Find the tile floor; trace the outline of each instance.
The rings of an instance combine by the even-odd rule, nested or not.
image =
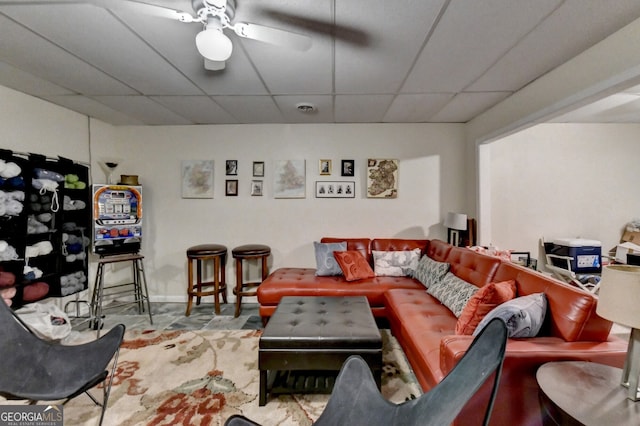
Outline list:
[[[148,313],[139,314],[137,306],[133,305],[113,308],[104,307],[104,325],[103,330],[109,329],[115,325],[121,323],[125,325],[127,330],[145,330],[150,329],[159,330],[166,329],[170,330],[185,329],[189,330],[206,329],[210,330],[219,329],[229,330],[234,329],[259,329],[263,328],[261,319],[258,313],[258,303],[243,303],[241,313],[238,318],[234,318],[235,305],[233,303],[221,304],[221,315],[215,315],[213,304],[203,301],[199,306],[193,305],[190,317],[185,316],[186,308],[186,303],[163,303],[151,302],[153,325],[150,324]],[[89,329],[89,325],[86,320],[72,318],[73,331],[85,331]]]

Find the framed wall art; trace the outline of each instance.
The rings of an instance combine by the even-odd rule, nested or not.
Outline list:
[[[236,175],[238,174],[237,170],[238,164],[237,160],[226,160],[226,175]]]
[[[367,198],[397,198],[398,186],[398,160],[392,159],[368,159],[367,166]]]
[[[253,180],[251,184],[251,196],[262,196],[263,194],[263,181],[261,180]]]
[[[280,160],[275,162],[274,175],[274,198],[305,198],[306,180],[306,164],[305,160]]]
[[[230,196],[237,196],[238,194],[238,180],[233,179],[235,180],[226,180],[225,183],[225,195]]]
[[[213,160],[186,160],[181,162],[182,170],[182,198],[213,198]]]
[[[253,177],[264,177],[264,162],[260,161],[254,161],[253,164]]]
[[[316,181],[316,189],[315,194],[316,198],[355,198],[355,182],[351,181]]]
[[[327,159],[322,159],[320,160],[319,161],[319,174],[322,175],[331,175],[331,160]]]
[[[353,160],[342,160],[341,163],[341,176],[346,177],[353,177],[354,175],[355,165],[355,161]]]

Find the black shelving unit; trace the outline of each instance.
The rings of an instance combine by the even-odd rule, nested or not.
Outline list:
[[[13,214],[19,209],[14,203],[12,209],[3,211],[0,204],[0,248],[4,247],[3,241],[16,252],[11,260],[0,252],[0,284],[10,282],[11,274],[15,277],[13,285],[0,287],[3,296],[13,294],[10,300],[13,308],[49,297],[62,297],[85,290],[88,285],[88,262],[91,222],[91,200],[88,166],[61,157],[51,158],[36,154],[22,154],[0,149],[0,159],[6,164],[13,163],[20,168],[20,175],[0,181],[0,203],[10,197],[14,199],[22,198],[22,207],[18,214]]]

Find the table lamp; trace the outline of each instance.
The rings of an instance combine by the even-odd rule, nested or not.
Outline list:
[[[444,226],[448,228],[448,243],[455,246],[459,246],[460,240],[459,231],[465,231],[467,228],[467,215],[453,212],[448,212],[444,222]]]
[[[616,323],[630,327],[631,331],[627,353],[622,375],[621,385],[629,389],[627,398],[633,401],[639,401],[638,387],[640,372],[640,316],[637,311],[640,306],[640,266],[618,265],[610,265],[603,268],[599,292],[599,298],[596,311],[601,316]]]

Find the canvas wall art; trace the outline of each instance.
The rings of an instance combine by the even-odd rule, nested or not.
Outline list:
[[[398,160],[392,159],[368,159],[367,166],[367,198],[396,198],[398,190]]]
[[[182,198],[213,198],[213,160],[186,160],[182,162]]]
[[[306,180],[306,165],[305,160],[280,160],[275,162],[274,177],[274,198],[305,198]]]

